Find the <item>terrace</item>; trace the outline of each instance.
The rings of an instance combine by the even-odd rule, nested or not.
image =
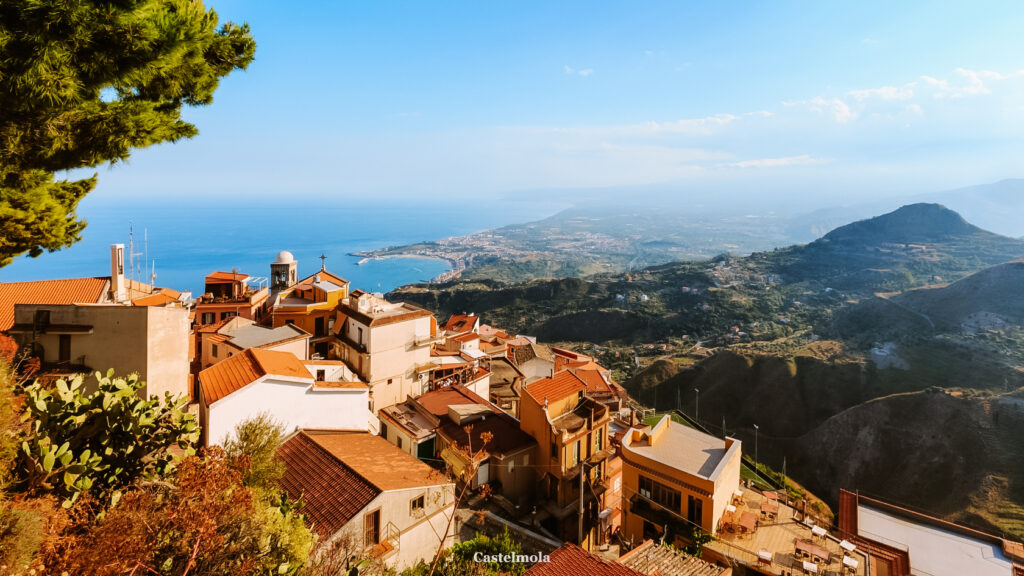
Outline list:
[[[867,555],[847,542],[836,539],[823,528],[804,524],[799,512],[773,498],[774,493],[748,489],[733,499],[734,510],[727,510],[715,540],[704,546],[712,555],[732,559],[755,568],[761,573],[783,576],[813,574],[824,576],[869,576]],[[750,528],[750,513],[757,519]],[[746,526],[742,526],[740,519],[746,516]]]

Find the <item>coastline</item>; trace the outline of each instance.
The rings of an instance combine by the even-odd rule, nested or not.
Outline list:
[[[450,269],[430,279],[429,283],[438,283],[454,279],[459,277],[465,268],[462,262],[455,259],[437,255],[420,254],[400,253],[377,254],[371,251],[349,253],[353,257],[361,258],[357,263],[357,267],[374,260],[379,260],[399,258],[429,260],[447,263]]]

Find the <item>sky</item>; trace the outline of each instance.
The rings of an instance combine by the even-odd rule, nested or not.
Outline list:
[[[772,198],[840,199],[948,189],[1024,176],[1020,164],[1024,131],[1024,3],[1017,2],[557,2],[379,2],[208,0],[224,21],[249,22],[258,46],[254,63],[224,80],[212,105],[184,113],[201,131],[196,139],[137,151],[127,164],[100,168],[99,194],[108,199],[142,193],[189,198],[250,195],[271,198],[309,196],[504,198],[530,192],[575,197],[594,189],[644,190],[679,199],[707,193],[726,201]]]

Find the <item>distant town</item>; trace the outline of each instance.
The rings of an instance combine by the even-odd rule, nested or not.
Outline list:
[[[719,576],[736,574],[899,576],[913,574],[1023,575],[1024,546],[859,492],[855,484],[841,491],[836,511],[786,477],[768,472],[758,460],[758,447],[708,429],[693,415],[679,410],[657,413],[635,401],[595,357],[496,326],[470,309],[439,319],[430,310],[359,289],[330,271],[324,254],[318,272],[300,279],[296,259],[288,250],[268,255],[266,270],[210,270],[199,296],[156,286],[126,277],[125,245],[110,245],[110,271],[95,277],[0,283],[0,330],[40,363],[35,378],[45,382],[112,369],[116,375],[138,374],[143,396],[188,398],[188,411],[198,418],[201,446],[222,446],[245,421],[264,415],[279,423],[287,435],[276,456],[286,467],[279,486],[297,502],[320,546],[345,541],[354,555],[383,571],[409,569],[478,534],[507,534],[520,545],[531,576],[565,574],[672,576]],[[450,259],[455,277],[480,253],[521,255],[480,233],[467,239],[401,253]],[[753,282],[769,287],[780,280],[769,275],[753,277],[725,261],[713,268],[718,285]],[[602,250],[616,250],[617,243],[594,238]],[[385,251],[360,254],[368,258],[399,254]]]

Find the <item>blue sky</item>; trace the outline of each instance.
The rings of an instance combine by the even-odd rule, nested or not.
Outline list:
[[[841,198],[946,189],[1021,176],[1024,129],[1024,3],[854,2],[439,2],[347,2],[216,0],[208,3],[226,20],[249,22],[259,47],[252,66],[224,80],[212,106],[186,112],[201,131],[195,140],[138,151],[128,164],[100,169],[99,194],[108,197],[145,192],[192,196],[257,194],[267,196],[324,195],[505,197],[524,190],[556,190],[567,195],[593,188],[651,189],[680,197],[712,189],[726,200],[768,196]]]

